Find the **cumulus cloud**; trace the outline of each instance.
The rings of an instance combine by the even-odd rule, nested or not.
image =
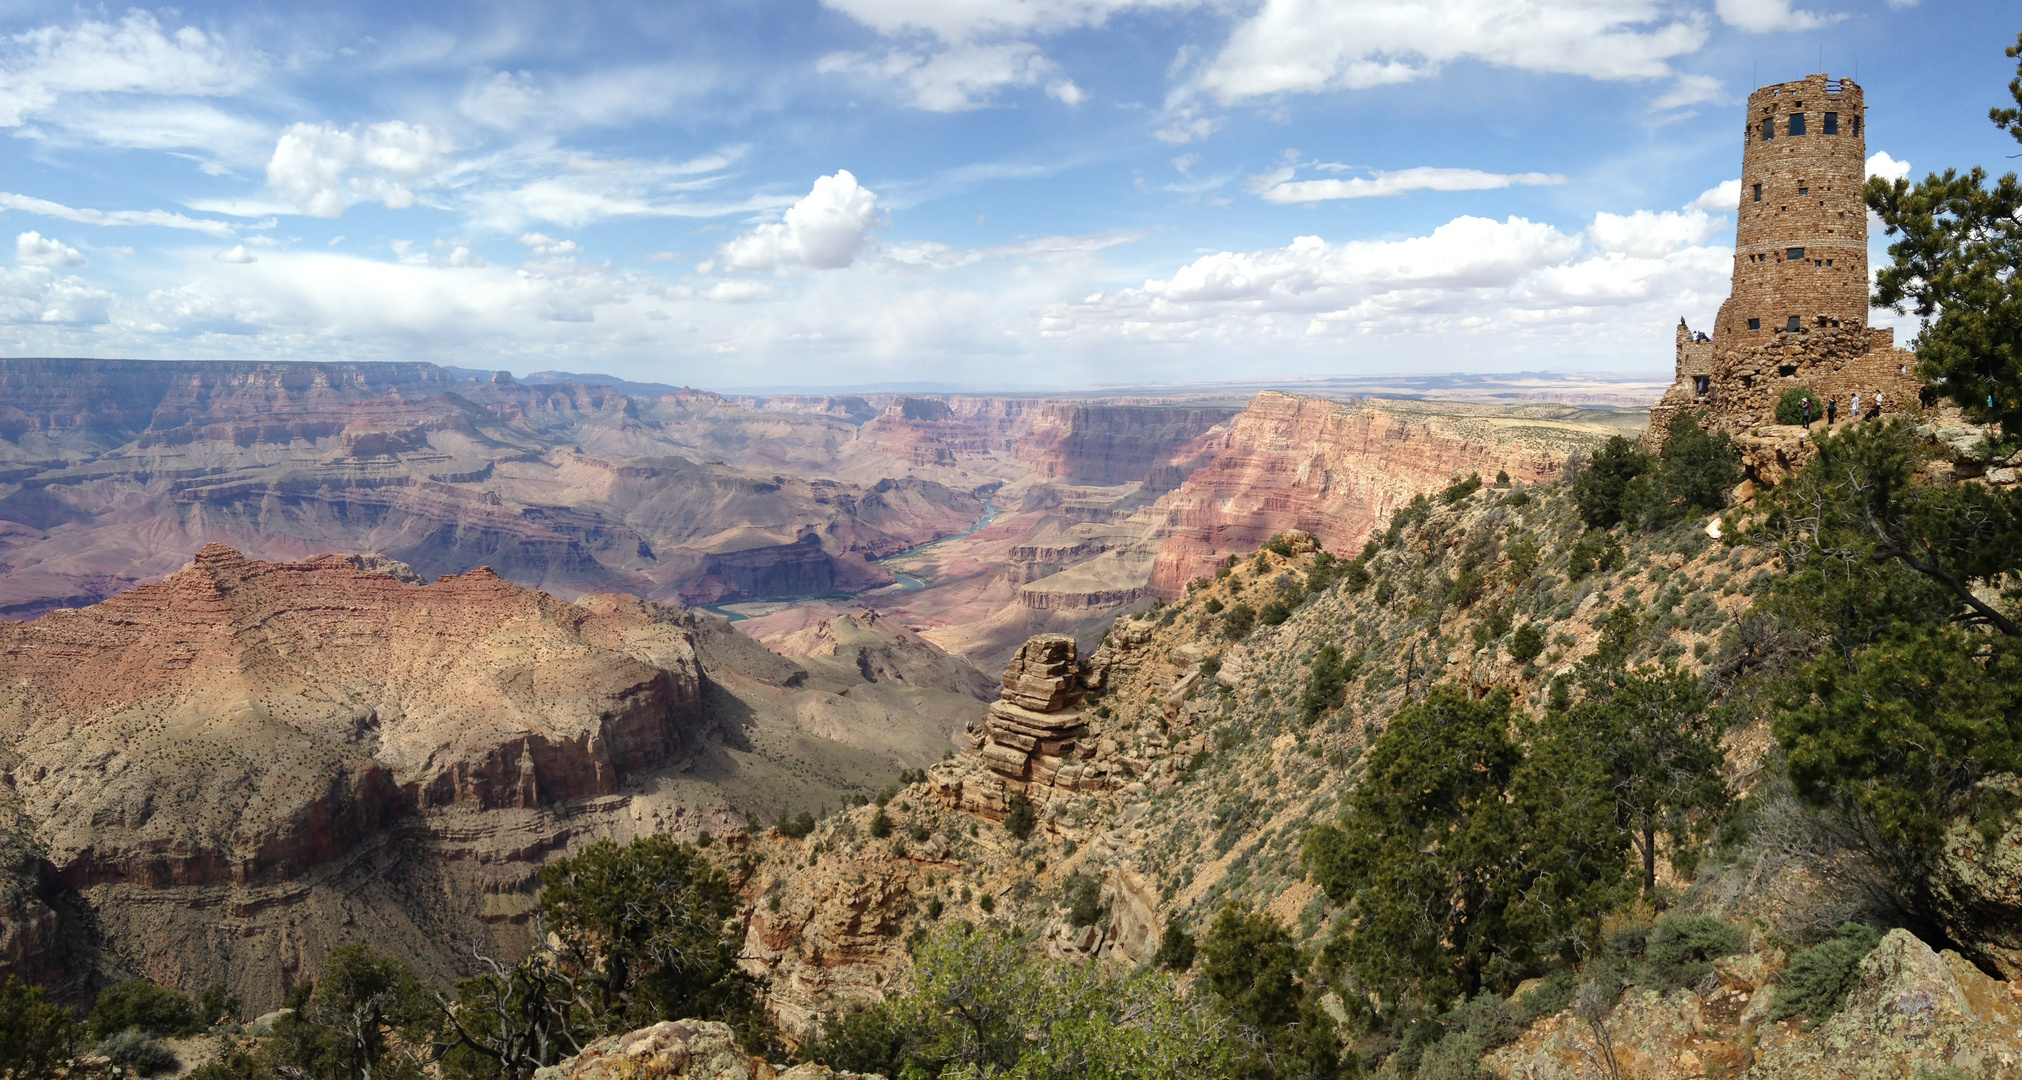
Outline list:
[[[42,199],[0,191],[0,210],[16,210],[83,224],[107,226],[151,226],[199,231],[219,238],[229,238],[236,234],[232,225],[220,221],[190,218],[179,213],[154,210],[144,211],[115,210],[109,211],[87,208],[76,208]]]
[[[1601,80],[1636,80],[1671,75],[1670,59],[1698,50],[1708,38],[1703,17],[1673,16],[1671,6],[1656,0],[1540,0],[1519,5],[1497,0],[1265,0],[1260,9],[1239,25],[1219,53],[1196,78],[1199,87],[1224,103],[1273,95],[1371,87],[1426,78],[1448,62],[1470,59],[1532,72],[1580,75]]]
[[[1829,13],[1823,14],[1793,8],[1791,0],[1716,0],[1715,9],[1720,18],[1729,25],[1745,31],[1758,33],[1814,29],[1844,20],[1847,15]]]
[[[1501,221],[1469,216],[1454,219],[1421,237],[1331,244],[1315,236],[1298,237],[1282,249],[1206,255],[1140,287],[1109,289],[1046,310],[1041,327],[1050,336],[1158,341],[1310,338],[1343,333],[1394,335],[1524,333],[1594,321],[1602,308],[1617,323],[1641,305],[1691,305],[1725,285],[1732,252],[1699,245],[1711,228],[1700,211],[1679,214],[1602,215],[1585,237],[1516,216]]]
[[[251,252],[243,245],[239,245],[218,252],[212,257],[215,261],[234,264],[248,264],[258,261],[258,257]]]
[[[219,39],[188,25],[168,34],[153,14],[135,9],[116,24],[87,19],[72,27],[48,26],[0,39],[0,127],[16,127],[55,108],[65,95],[114,93],[177,96],[214,96],[234,94],[252,85],[264,71],[264,61],[257,55],[233,55]]]
[[[55,327],[79,327],[103,324],[108,321],[108,306],[116,297],[75,276],[59,276],[48,266],[24,265],[15,270],[0,269],[0,325],[39,325]]]
[[[518,237],[517,242],[531,249],[532,254],[539,256],[558,256],[578,253],[584,250],[574,240],[558,240],[537,232],[529,232]]]
[[[1034,45],[1026,41],[989,44],[963,44],[934,51],[890,50],[879,56],[863,53],[835,53],[824,56],[816,63],[818,72],[859,77],[898,85],[913,106],[927,111],[952,112],[983,107],[995,92],[1006,87],[1044,86],[1047,94],[1071,106],[1081,103],[1085,93]]]
[[[71,267],[84,265],[87,261],[80,251],[54,238],[46,238],[33,230],[17,235],[15,261],[20,266]]]
[[[384,175],[346,176],[349,171],[360,168],[409,177],[438,164],[451,147],[447,139],[426,127],[389,121],[340,129],[330,124],[297,123],[287,128],[279,138],[266,170],[269,186],[304,215],[330,218],[339,217],[347,206],[360,201],[380,201],[393,210],[412,206],[416,198],[408,188]]]
[[[1893,181],[1907,178],[1911,170],[1910,162],[1896,160],[1885,151],[1878,151],[1866,160],[1866,175],[1871,178],[1879,177]]]
[[[1599,211],[1586,233],[1594,247],[1605,252],[1615,252],[1646,259],[1658,258],[1681,248],[1702,245],[1711,237],[1717,225],[1722,224],[1702,209],[1689,208],[1681,212],[1638,210],[1628,216]]]
[[[1413,191],[1468,191],[1501,189],[1513,186],[1536,186],[1564,184],[1567,177],[1554,174],[1537,173],[1499,174],[1470,169],[1422,167],[1393,171],[1374,171],[1371,177],[1334,178],[1298,181],[1292,179],[1293,170],[1289,167],[1253,179],[1251,190],[1268,202],[1280,204],[1306,203],[1330,200],[1396,196]]]
[[[870,229],[877,224],[877,196],[861,186],[850,172],[839,169],[835,174],[816,179],[810,193],[788,209],[781,222],[762,225],[720,247],[718,254],[719,263],[728,270],[777,270],[789,268],[835,269],[847,266],[855,259]]]
[[[1699,210],[1709,213],[1723,213],[1735,210],[1739,206],[1741,190],[1741,182],[1738,177],[1723,182],[1707,190],[1687,204],[1687,208]]]

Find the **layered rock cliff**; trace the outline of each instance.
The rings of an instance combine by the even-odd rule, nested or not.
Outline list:
[[[620,594],[588,595],[573,603],[515,585],[484,568],[427,582],[384,556],[323,556],[276,564],[210,544],[183,570],[90,607],[0,626],[0,744],[9,782],[0,795],[0,853],[13,859],[0,883],[0,963],[7,971],[91,979],[100,961],[64,951],[81,935],[171,985],[228,984],[252,1006],[271,1009],[295,977],[335,945],[359,939],[412,958],[422,971],[448,978],[467,967],[470,947],[509,952],[521,946],[540,863],[584,839],[659,831],[721,831],[882,783],[901,768],[933,760],[981,704],[965,693],[888,691],[846,669],[820,680],[711,618]],[[961,662],[916,641],[914,662],[961,681]],[[89,912],[84,924],[64,930],[60,911]]]
[[[1308,532],[1329,549],[1352,553],[1375,527],[1411,498],[1473,472],[1492,479],[1499,470],[1524,483],[1555,477],[1569,454],[1595,442],[1607,431],[1569,407],[1531,406],[1510,410],[1445,404],[1435,407],[1400,401],[1342,403],[1266,391],[1206,446],[1213,457],[1158,503],[1158,551],[1150,587],[1169,598],[1229,554],[1253,552],[1268,536],[1293,529]]]
[[[761,414],[700,393],[635,398],[609,386],[463,379],[428,364],[179,363],[82,360],[0,360],[0,613],[17,617],[91,602],[174,569],[196,547],[217,539],[263,557],[290,559],[331,549],[381,551],[434,576],[489,565],[509,579],[566,593],[618,589],[654,598],[705,601],[854,591],[891,582],[873,560],[967,527],[982,511],[975,494],[897,470],[873,471],[863,484],[792,471],[810,461],[831,465],[856,428],[832,416]]]

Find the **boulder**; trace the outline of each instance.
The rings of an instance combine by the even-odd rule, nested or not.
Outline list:
[[[597,1040],[577,1055],[535,1072],[535,1080],[849,1080],[875,1080],[863,1074],[839,1073],[819,1064],[804,1064],[787,1069],[748,1054],[737,1044],[732,1028],[717,1021],[665,1021],[646,1028]]]

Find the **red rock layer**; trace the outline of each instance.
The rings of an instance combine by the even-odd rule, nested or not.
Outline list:
[[[1535,482],[1557,474],[1564,451],[1507,434],[1487,424],[1390,411],[1373,402],[1344,403],[1264,391],[1219,435],[1210,439],[1213,458],[1157,504],[1161,540],[1150,587],[1168,597],[1178,596],[1189,579],[1208,574],[1227,554],[1252,552],[1272,535],[1294,529],[1310,532],[1329,550],[1353,554],[1372,530],[1412,496],[1444,486],[1456,475],[1478,472],[1488,479],[1505,469],[1516,482]]]
[[[661,609],[630,597],[595,597],[574,605],[513,585],[485,568],[423,586],[401,566],[376,557],[321,556],[293,564],[252,561],[221,545],[209,545],[184,570],[91,607],[0,627],[0,736],[17,757],[14,790],[65,887],[121,882],[157,887],[225,882],[242,884],[328,862],[405,815],[435,807],[532,808],[617,791],[624,775],[669,765],[683,753],[682,729],[700,700],[700,675],[689,633],[657,617]]]

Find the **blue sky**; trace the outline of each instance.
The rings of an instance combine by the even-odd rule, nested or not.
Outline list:
[[[1729,275],[1742,98],[1755,85],[1824,70],[1857,77],[1868,93],[1871,168],[2007,167],[2014,145],[1984,119],[2013,75],[2014,4],[1962,0],[783,0],[712,4],[353,4],[305,13],[291,5],[197,4],[155,10],[0,2],[0,256],[0,355],[414,360],[518,371],[575,370],[710,387],[934,382],[1009,389],[1273,376],[1481,370],[1664,370],[1677,317],[1708,327]]]

